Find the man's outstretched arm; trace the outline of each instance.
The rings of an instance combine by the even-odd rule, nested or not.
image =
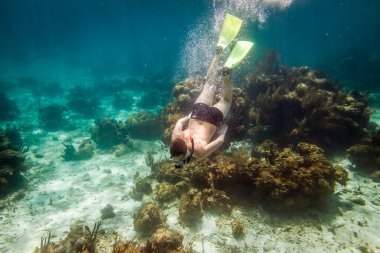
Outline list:
[[[173,130],[172,139],[172,140],[177,137],[182,133],[184,127],[188,122],[190,119],[189,115],[187,116],[186,116],[178,120]]]
[[[207,156],[211,154],[212,153],[223,144],[226,132],[227,132],[228,126],[224,124],[225,125],[222,125],[218,131],[218,136],[215,140],[211,142],[205,147],[204,156]]]

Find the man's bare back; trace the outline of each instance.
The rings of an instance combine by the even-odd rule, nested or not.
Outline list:
[[[224,137],[228,127],[226,125],[222,125],[218,132],[216,126],[210,123],[201,120],[195,119],[191,119],[187,116],[181,119],[180,119],[173,131],[172,140],[179,138],[185,141],[188,150],[191,150],[192,146],[191,139],[193,139],[194,143],[194,148],[193,155],[199,158],[208,156],[210,154],[222,144],[224,140]],[[187,129],[183,130],[180,128],[185,126],[186,122],[188,124]],[[210,143],[210,142],[216,133],[216,139]]]

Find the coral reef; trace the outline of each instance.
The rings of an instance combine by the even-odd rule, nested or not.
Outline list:
[[[178,190],[177,186],[169,183],[162,183],[158,185],[157,185],[155,194],[156,198],[156,200],[160,203],[170,202],[178,196]]]
[[[104,149],[109,149],[121,143],[126,144],[132,144],[128,137],[126,133],[126,128],[124,124],[116,121],[116,120],[108,118],[102,118],[104,119],[99,119],[95,121],[95,125],[92,129],[91,133],[91,137],[95,142],[99,148]]]
[[[188,193],[182,195],[180,202],[179,213],[179,217],[182,222],[186,225],[191,227],[196,225],[199,221],[200,222],[203,216],[202,203],[202,196],[201,192],[195,189],[191,189]]]
[[[153,192],[151,184],[149,179],[145,178],[136,177],[134,181],[134,186],[131,195],[132,198],[136,200],[140,200],[142,199],[144,195],[148,195],[152,193]]]
[[[70,226],[70,230],[66,237],[57,243],[51,243],[49,239],[50,239],[50,233],[48,239],[41,238],[41,247],[34,250],[35,253],[67,253],[71,252],[88,253],[95,253],[99,235],[102,231],[100,230],[101,226],[101,222],[96,222],[94,225],[92,230],[87,226],[82,224],[82,222],[77,222]]]
[[[166,160],[162,160],[164,161],[158,161],[156,164],[155,162],[152,168],[152,173],[156,178],[159,182],[165,181],[174,184],[180,182],[182,179],[182,171],[175,168],[174,163],[170,161]]]
[[[314,145],[300,142],[297,146],[297,151],[286,148],[282,150],[274,150],[273,145],[271,150],[262,149],[271,154],[271,159],[265,160],[264,161],[259,158],[252,159],[249,163],[249,169],[253,176],[252,180],[253,186],[258,190],[256,191],[266,197],[267,203],[276,208],[291,208],[308,206],[322,197],[330,194],[334,192],[335,182],[340,182],[344,184],[347,179],[347,172],[342,171],[342,167],[334,167],[326,158],[323,153],[323,150]]]
[[[20,112],[15,102],[11,100],[7,97],[6,93],[2,92],[0,92],[0,121],[5,121],[17,119],[18,116]]]
[[[90,87],[85,87],[77,86],[75,87],[69,91],[67,98],[68,101],[67,108],[79,114],[84,117],[91,118],[97,115],[99,111],[99,106],[100,104],[99,99],[96,94],[98,94],[94,89]]]
[[[229,203],[230,201],[230,197],[228,197],[224,191],[222,191],[214,189],[204,189],[202,192],[202,206],[205,211],[207,211],[218,214],[222,214],[224,213],[228,214],[232,211],[232,207]]]
[[[352,163],[356,165],[356,168],[364,171],[370,173],[380,169],[380,131],[376,131],[378,132],[374,134],[369,139],[359,144],[354,145],[347,149],[347,156]]]
[[[261,141],[269,137],[282,145],[304,141],[318,145],[328,152],[341,151],[365,137],[366,133],[365,129],[369,124],[368,97],[356,91],[346,92],[342,90],[334,83],[328,79],[322,73],[312,70],[307,67],[292,68],[276,67],[277,71],[269,73],[263,72],[257,72],[245,81],[244,88],[250,101],[252,101],[251,121],[250,134],[253,139]]]
[[[62,155],[62,158],[67,161],[78,160],[83,160],[90,159],[93,155],[95,148],[95,143],[90,139],[86,139],[82,141],[77,150],[75,148],[72,144],[64,144],[65,147],[64,152]]]
[[[147,139],[158,137],[161,134],[162,130],[161,122],[158,116],[152,113],[148,112],[137,112],[139,113],[134,113],[129,116],[125,123],[127,133],[132,137],[138,138]]]
[[[156,205],[152,204],[145,204],[139,211],[137,215],[135,215],[134,220],[134,226],[135,230],[145,235],[148,234],[153,234],[156,230],[158,228],[164,223],[165,219],[162,213],[158,207]]]
[[[201,190],[201,193],[193,190],[181,197],[180,217],[187,223],[192,223],[200,218],[203,209],[218,213],[218,212],[231,210],[229,203],[231,197],[236,198],[243,196],[258,199],[262,198],[264,204],[271,208],[278,209],[290,209],[304,208],[333,193],[336,183],[346,184],[347,178],[347,172],[341,167],[332,165],[326,158],[322,149],[314,145],[301,142],[296,145],[293,149],[289,148],[279,149],[275,143],[268,141],[255,147],[252,153],[252,157],[248,156],[246,152],[237,151],[229,155],[220,154],[212,159],[200,159],[196,160],[180,170],[173,169],[174,165],[166,161],[162,161],[155,164],[155,170],[158,179],[176,183],[182,181],[188,182],[191,186]]]
[[[52,131],[60,129],[64,127],[67,123],[67,122],[63,115],[66,109],[64,106],[57,104],[51,104],[47,106],[39,108],[38,113],[39,126],[43,129],[50,131]]]
[[[183,237],[179,232],[169,229],[164,228],[160,228],[156,230],[156,232],[150,237],[149,241],[151,244],[154,253],[155,252],[184,252],[182,251],[178,251],[181,249],[182,245]]]
[[[0,129],[0,197],[2,197],[6,194],[20,186],[24,183],[24,179],[20,173],[27,171],[27,167],[25,163],[25,158],[23,153],[27,151],[28,149],[24,147],[19,130],[15,126],[7,125],[6,129]]]

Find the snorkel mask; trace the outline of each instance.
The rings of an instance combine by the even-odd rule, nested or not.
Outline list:
[[[186,156],[183,160],[178,162],[175,164],[175,168],[182,168],[191,161],[194,151],[194,142],[193,138],[190,137],[191,145],[192,145],[191,149],[190,154]]]

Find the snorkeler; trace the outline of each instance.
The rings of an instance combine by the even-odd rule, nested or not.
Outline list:
[[[227,13],[217,45],[215,56],[210,66],[204,79],[204,86],[201,93],[195,102],[189,115],[178,120],[173,130],[170,149],[171,157],[178,161],[175,167],[179,168],[190,162],[193,156],[199,158],[208,156],[223,144],[228,127],[223,121],[229,111],[232,100],[232,91],[231,76],[232,68],[236,66],[246,55],[254,43],[247,41],[238,41],[229,56],[222,70],[224,87],[222,93],[222,97],[217,103],[213,105],[214,96],[216,88],[214,83],[216,74],[217,64],[223,51],[232,41],[236,36],[243,21]]]

